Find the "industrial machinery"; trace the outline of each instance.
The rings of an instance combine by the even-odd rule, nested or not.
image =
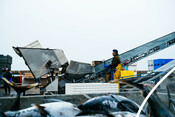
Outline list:
[[[76,82],[77,79],[81,78],[86,75],[94,73],[94,69],[91,65],[91,64],[84,63],[73,61],[69,62],[71,63],[69,65],[67,59],[65,56],[63,50],[57,49],[50,49],[38,48],[20,47],[13,47],[13,48],[18,55],[24,59],[25,63],[28,67],[36,80],[42,77],[43,75],[47,74],[47,84],[44,86],[43,86],[41,90],[44,91],[57,92],[59,87],[59,91],[64,93],[65,92],[60,90],[62,89],[64,90],[65,83],[68,82]],[[64,76],[59,75],[59,72],[65,74],[64,77],[65,78],[61,78]],[[59,80],[59,85],[58,82],[58,78]]]
[[[175,44],[175,32],[173,32],[169,34],[159,38],[147,43],[135,48],[121,54],[120,53],[120,57],[122,64],[122,66],[126,66],[139,61],[139,60],[144,59],[144,58],[156,53],[171,46]],[[105,73],[105,70],[104,65],[107,65],[111,63],[112,59],[113,58],[111,58],[95,66],[94,65],[95,70],[95,74],[92,75],[85,79],[86,78],[81,78],[83,79],[79,82],[93,82],[95,79],[95,81],[99,78],[104,77]]]
[[[16,53],[23,58],[26,64],[29,68],[35,78],[38,78],[45,74],[48,74],[48,76],[53,76],[57,77],[58,72],[58,68],[62,68],[61,73],[64,73],[65,75],[60,77],[59,80],[58,86],[61,93],[65,93],[64,92],[65,83],[76,82],[76,83],[80,83],[85,82],[83,83],[100,82],[105,82],[104,75],[105,77],[105,70],[104,65],[109,65],[112,59],[112,58],[105,61],[95,66],[91,66],[90,64],[78,62],[76,61],[71,61],[69,65],[68,62],[62,50],[54,49],[33,48],[15,47],[13,47]],[[173,32],[169,34],[142,45],[121,54],[120,55],[121,60],[122,62],[122,66],[126,66],[131,64],[137,62],[142,59],[158,52],[171,46],[175,44],[175,32]],[[51,83],[50,81],[47,86]],[[54,77],[53,80],[51,81],[54,81]]]
[[[29,68],[35,78],[39,78],[47,73],[51,72],[55,69],[60,67],[68,62],[62,50],[56,49],[51,49],[35,48],[29,48],[17,47],[13,47],[13,48],[18,55],[23,58],[26,64]]]
[[[44,86],[44,90],[47,86],[51,87],[47,90],[51,91],[50,90],[56,91],[59,89],[56,87],[48,86],[53,82],[54,85],[58,85],[58,70],[61,66],[63,71],[66,69],[68,62],[65,56],[63,51],[59,49],[51,49],[35,48],[17,47],[13,47],[13,48],[18,55],[23,58],[26,64],[30,70],[33,75],[35,79],[39,79],[41,77],[46,74],[48,74],[48,78],[47,76],[48,82],[46,86]],[[57,77],[57,81],[55,80]]]

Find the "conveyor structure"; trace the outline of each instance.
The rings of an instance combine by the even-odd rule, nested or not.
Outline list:
[[[65,85],[66,82],[75,82],[79,83],[84,82],[105,82],[105,77],[104,79],[105,74],[105,70],[104,65],[107,65],[111,63],[112,59],[112,58],[105,61],[93,67],[89,64],[75,61],[71,61],[69,65],[68,62],[65,56],[63,51],[59,49],[53,49],[33,48],[17,47],[13,47],[15,51],[19,56],[23,58],[26,64],[29,68],[35,78],[39,78],[43,75],[46,74],[50,74],[48,75],[53,76],[56,70],[58,74],[58,68],[62,67],[62,69],[61,73],[65,73],[65,76],[59,80],[59,88],[62,89]],[[147,43],[130,50],[119,55],[122,62],[122,66],[126,66],[136,62],[158,52],[167,48],[175,44],[175,32],[166,35]]]
[[[130,65],[131,64],[139,61],[140,60],[145,58],[160,51],[165,49],[175,44],[175,32],[173,32],[171,33],[166,35],[152,41],[135,48],[121,54],[120,53],[120,58],[122,62],[122,66]],[[112,58],[102,62],[102,63],[95,66],[95,74],[92,75],[94,76],[90,76],[87,78],[82,78],[83,82],[92,82],[97,79],[104,76],[105,74],[105,69],[104,67],[105,63],[107,65],[111,63],[112,59]],[[80,82],[82,82],[81,80]]]

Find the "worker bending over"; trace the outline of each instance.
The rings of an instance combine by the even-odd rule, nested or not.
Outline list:
[[[121,64],[120,58],[118,54],[118,50],[114,49],[112,55],[114,56],[110,65],[109,64],[110,69],[111,67],[114,72],[113,75],[114,80],[119,79],[120,79],[121,75],[121,66],[120,62]],[[117,83],[116,80],[115,83]],[[114,70],[115,69],[117,70]]]

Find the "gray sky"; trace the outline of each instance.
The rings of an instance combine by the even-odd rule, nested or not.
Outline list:
[[[38,39],[43,47],[63,49],[68,60],[73,60],[90,63],[94,60],[104,60],[112,57],[111,51],[115,48],[119,50],[119,53],[122,53],[133,48],[150,41],[175,31],[175,0],[104,0],[34,0],[1,0],[0,3],[0,54],[11,55],[13,58],[12,70],[28,69],[24,63],[23,59],[16,54],[12,48],[12,46],[24,46]],[[175,51],[175,45],[169,48],[151,56],[139,62],[138,63],[138,69],[147,69],[147,60],[161,58],[175,58],[174,49]]]

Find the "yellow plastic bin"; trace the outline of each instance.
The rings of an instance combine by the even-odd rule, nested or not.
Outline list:
[[[124,79],[134,77],[134,71],[130,71],[129,70],[125,71],[121,71],[121,78],[119,79]]]

